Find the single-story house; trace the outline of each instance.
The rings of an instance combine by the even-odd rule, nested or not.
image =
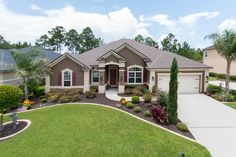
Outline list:
[[[212,72],[220,74],[226,74],[226,68],[227,64],[226,60],[223,56],[219,55],[219,54],[215,48],[213,47],[215,46],[210,46],[204,49],[204,53],[203,62],[204,64],[212,67],[212,69],[210,69],[210,72]],[[236,75],[236,62],[232,62],[231,67],[230,75]]]
[[[201,93],[206,91],[208,72],[210,67],[199,62],[191,60],[173,53],[161,50],[135,41],[130,39],[123,39],[100,46],[102,47],[95,48],[82,54],[72,54],[66,53],[49,63],[46,67],[50,69],[53,74],[46,76],[46,84],[45,88],[46,92],[54,90],[79,89],[83,90],[84,92],[90,90],[90,86],[98,86],[99,93],[104,93],[108,87],[117,88],[119,93],[123,93],[126,85],[141,85],[146,84],[151,90],[154,85],[161,90],[167,91],[169,87],[170,73],[170,69],[173,59],[176,58],[178,63],[179,69],[178,79],[179,85],[178,93]]]
[[[14,73],[15,65],[15,61],[10,52],[12,50],[0,49],[0,85],[3,84],[18,85],[21,83],[22,79],[16,75],[15,71]],[[60,55],[50,50],[49,50],[42,48],[37,48],[43,52],[43,57],[49,62],[60,56]],[[35,47],[27,47],[29,48],[24,48],[18,50],[23,53],[30,51],[30,50]]]

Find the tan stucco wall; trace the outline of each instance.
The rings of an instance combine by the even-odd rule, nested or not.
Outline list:
[[[131,65],[139,65],[143,67],[145,67],[145,63],[142,58],[127,48],[125,48],[118,52],[119,55],[126,59],[127,63],[126,61],[126,67],[127,67]]]
[[[52,74],[50,80],[50,86],[58,86],[58,76],[60,72],[61,74],[61,71],[67,68],[71,70],[76,73],[76,86],[79,86],[84,85],[84,73],[82,69],[82,66],[79,65],[70,59],[68,58],[66,58],[64,59],[55,65],[51,68],[52,70]]]
[[[17,76],[15,72],[0,72],[0,84],[5,84],[16,85],[16,86],[20,84],[22,82],[20,78],[18,77]]]
[[[220,73],[221,74],[225,74],[226,72],[226,59],[225,61],[224,57],[220,56],[216,50],[214,49],[210,49],[212,50],[207,50],[208,54],[208,57],[203,59],[203,63],[209,66],[213,67],[213,69],[210,69],[210,72]],[[233,62],[231,65],[231,75],[236,75],[236,62]]]

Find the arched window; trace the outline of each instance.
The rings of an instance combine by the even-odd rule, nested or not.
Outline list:
[[[64,87],[68,87],[72,86],[72,70],[68,69],[64,69],[62,72],[62,84]]]
[[[135,66],[137,65],[128,67],[128,83],[133,84],[141,84],[143,80],[143,67],[139,66]]]

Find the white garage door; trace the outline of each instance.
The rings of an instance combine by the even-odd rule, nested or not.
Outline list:
[[[179,75],[178,78],[178,93],[199,93],[199,81],[200,75],[192,75],[188,74],[190,75]],[[163,91],[167,91],[168,93],[169,87],[170,75],[159,75],[158,78],[158,88]]]

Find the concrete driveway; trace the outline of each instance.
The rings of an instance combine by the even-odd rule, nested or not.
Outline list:
[[[209,81],[209,84],[220,86],[221,85],[223,87],[225,87],[225,81]],[[229,87],[231,89],[236,90],[236,83],[234,82],[230,82]]]
[[[236,110],[232,109],[217,101],[203,94],[180,94],[178,99],[179,105],[178,111],[180,119],[185,123],[186,123],[197,140],[205,146],[209,150],[213,157],[232,157],[236,156]]]

